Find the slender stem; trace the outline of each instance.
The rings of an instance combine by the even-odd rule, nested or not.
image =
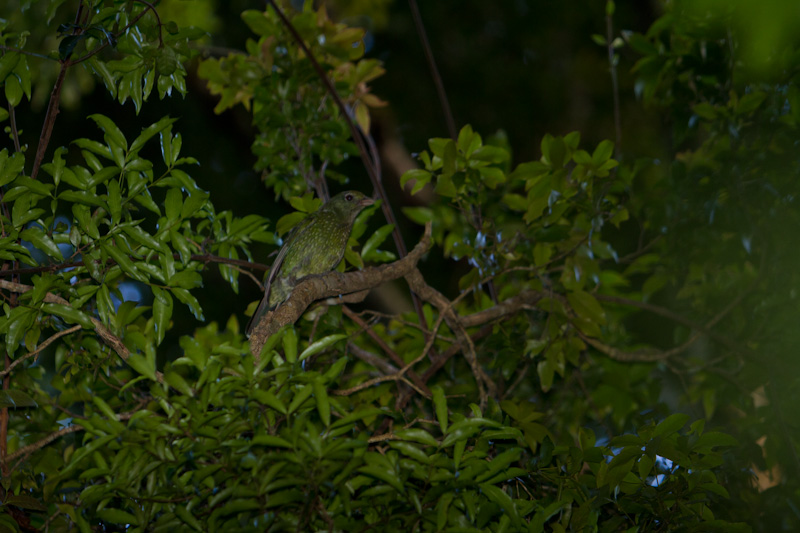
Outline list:
[[[77,261],[41,266],[16,269],[0,270],[0,278],[19,274],[24,275],[45,272],[51,272],[74,267],[85,266],[85,262],[82,259]],[[244,260],[233,259],[207,254],[195,254],[191,256],[191,261],[198,261],[206,263],[219,263],[264,271],[268,271],[271,267],[264,264],[251,262]],[[105,263],[111,265],[116,264],[110,257]],[[180,259],[180,254],[173,254],[175,259]]]
[[[8,478],[10,474],[7,459],[7,451],[8,429],[9,415],[8,408],[4,407],[0,412],[0,468],[3,478]],[[3,379],[2,390],[7,391],[10,387],[10,375],[6,374]],[[10,357],[7,352],[4,355],[4,370],[8,370],[11,363]]]
[[[606,29],[607,33],[606,37],[609,65],[612,84],[614,113],[615,139],[615,159],[619,160],[621,151],[622,132],[621,125],[621,119],[619,89],[614,47],[614,38],[612,13],[607,10],[606,19]]]
[[[15,150],[15,151],[20,153],[21,149],[15,115],[15,107],[9,103],[8,107],[10,122],[11,132],[12,132]]]
[[[38,146],[31,173],[31,178],[35,180],[42,163],[52,132],[59,109],[60,94],[63,86],[67,70],[71,64],[68,59],[61,61],[61,67],[52,91],[46,114],[44,123],[40,137]]]
[[[441,76],[438,70],[419,10],[416,0],[409,0],[409,5],[414,23],[420,39],[425,54],[429,69],[435,85],[447,126],[450,137],[455,141],[457,137],[457,132],[454,119]]]
[[[32,52],[28,51],[15,47],[3,45],[0,45],[0,50],[8,52],[17,52],[21,54],[48,60],[55,60],[54,58],[46,55]]]

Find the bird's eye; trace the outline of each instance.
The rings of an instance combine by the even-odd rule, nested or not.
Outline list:
[[[352,201],[354,198],[355,197],[351,194],[346,194],[345,197],[346,201]]]

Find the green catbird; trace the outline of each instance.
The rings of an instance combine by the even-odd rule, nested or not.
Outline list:
[[[334,196],[317,211],[300,222],[288,236],[270,270],[263,299],[247,327],[246,332],[248,338],[261,317],[287,299],[297,281],[306,276],[326,273],[334,269],[342,259],[356,217],[363,208],[374,203],[372,199],[357,191],[347,191]]]

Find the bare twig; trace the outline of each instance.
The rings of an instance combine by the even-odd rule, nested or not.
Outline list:
[[[449,134],[452,140],[456,140],[457,136],[457,132],[455,122],[440,73],[439,72],[435,60],[423,23],[416,0],[409,0],[409,5],[414,23],[422,45],[431,75],[433,79],[444,116]]]
[[[699,324],[681,315],[663,307],[645,302],[617,296],[599,294],[595,294],[596,299],[600,300],[639,308],[664,317],[679,324],[700,331],[729,349],[734,352],[751,357],[757,356],[753,351],[725,336],[709,329],[731,309],[737,305],[746,293],[746,291],[741,294],[725,308],[724,313],[715,318],[711,326]]]
[[[8,108],[10,123],[11,130],[15,149],[16,153],[21,151],[21,147],[19,138],[19,134],[16,122],[15,111],[15,107],[9,103]]]
[[[606,16],[606,41],[610,72],[612,84],[614,113],[615,137],[615,159],[619,160],[621,151],[622,132],[621,123],[620,101],[616,60],[614,49],[613,12],[609,12],[607,7]]]
[[[130,352],[119,337],[116,337],[98,318],[90,317],[97,333],[104,342],[108,346],[117,353],[120,358],[127,362],[130,356]],[[4,280],[0,280],[0,288],[16,293],[24,293],[34,289],[32,286],[15,283]],[[55,303],[70,306],[70,302],[61,297],[48,292],[45,296],[44,301],[48,303]],[[163,375],[160,371],[155,371],[156,377],[159,382],[163,382]]]
[[[80,431],[84,430],[84,427],[76,424],[62,429],[50,434],[43,438],[31,444],[25,446],[8,456],[8,461],[12,461],[22,457],[27,456],[63,436]],[[121,414],[117,416],[117,421],[122,421],[129,420],[144,404],[132,411]]]
[[[31,178],[35,180],[44,157],[45,152],[49,143],[56,118],[59,111],[60,94],[63,86],[67,70],[71,64],[68,60],[62,60],[60,70],[52,91],[38,145],[31,173]]]
[[[395,374],[399,369],[378,355],[371,352],[359,346],[352,342],[349,342],[347,346],[349,351],[350,351],[357,357],[366,363],[378,369],[385,374]]]
[[[38,348],[13,361],[8,368],[0,372],[0,378],[8,374],[18,365],[30,358],[36,356],[54,341],[61,337],[75,332],[81,329],[81,325],[76,325],[68,329],[58,332],[41,343]]]
[[[404,276],[412,290],[424,300],[428,301],[434,305],[444,317],[445,322],[455,334],[473,373],[477,383],[480,397],[481,409],[486,407],[488,399],[487,395],[496,396],[497,390],[496,386],[478,363],[475,347],[458,315],[452,308],[452,303],[443,295],[427,284],[419,270],[415,268],[409,273]]]
[[[265,264],[236,259],[227,258],[210,254],[194,254],[189,258],[193,261],[198,261],[206,263],[221,263],[255,270],[268,271],[271,267]],[[7,277],[18,274],[25,275],[46,272],[51,272],[74,267],[85,266],[85,262],[82,260],[67,262],[42,266],[16,269],[0,270],[0,277]],[[105,264],[113,265],[117,263],[109,257]],[[180,254],[173,254],[174,259],[180,259]]]
[[[346,306],[342,306],[343,311],[348,317],[359,325],[388,356],[398,365],[402,367],[406,363],[403,359],[364,321],[355,313]],[[425,384],[414,371],[409,370],[408,375],[417,387],[425,391],[427,396],[429,392]]]

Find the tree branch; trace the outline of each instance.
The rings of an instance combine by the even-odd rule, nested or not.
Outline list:
[[[395,262],[348,273],[331,272],[323,275],[306,277],[295,286],[289,298],[274,310],[269,312],[256,324],[250,337],[250,349],[258,361],[261,349],[268,338],[282,327],[298,320],[313,301],[326,298],[367,290],[389,281],[405,276],[412,270],[431,245],[431,224],[427,223],[423,237],[411,253]]]
[[[0,377],[3,377],[8,374],[18,365],[30,358],[36,356],[54,341],[61,337],[75,332],[81,329],[81,325],[76,325],[68,329],[58,332],[41,343],[38,348],[13,361],[9,367],[2,371],[0,371]]]
[[[481,409],[485,408],[487,401],[487,387],[489,395],[495,397],[497,390],[496,386],[478,363],[474,345],[458,315],[452,308],[452,303],[442,294],[427,284],[419,270],[415,268],[409,273],[405,277],[412,290],[424,300],[433,304],[444,317],[446,323],[454,333],[476,379],[480,395]]]
[[[390,358],[398,365],[402,367],[405,363],[403,359],[374,331],[370,328],[368,324],[364,321],[355,313],[346,306],[342,306],[344,313],[352,320],[357,323]],[[430,394],[429,390],[425,384],[413,370],[408,370],[408,375],[418,388],[426,392],[426,396]],[[397,372],[396,368],[393,372]]]
[[[130,352],[119,337],[116,337],[98,318],[90,317],[97,333],[106,344],[119,355],[120,358],[127,363],[130,356]],[[24,293],[34,289],[32,286],[0,280],[0,288],[16,293]],[[55,303],[70,306],[70,302],[61,297],[48,292],[45,296],[44,301],[48,303]],[[156,377],[159,382],[163,383],[163,375],[160,371],[155,371]]]
[[[268,271],[271,267],[261,263],[251,262],[243,260],[227,258],[210,254],[194,254],[189,257],[193,261],[197,261],[207,263],[219,263],[257,270]],[[72,267],[85,266],[85,262],[82,260],[41,266],[25,268],[4,270],[0,271],[0,277],[6,277],[19,274],[24,275],[45,272],[52,272]],[[113,259],[108,258],[105,264],[115,265],[116,263]],[[174,259],[180,259],[180,254],[173,254]]]
[[[327,89],[340,111],[351,132],[351,136],[356,145],[365,168],[378,195],[382,199],[381,208],[388,223],[393,225],[393,239],[400,258],[404,258],[408,252],[392,209],[381,178],[378,162],[370,160],[370,153],[364,140],[368,134],[359,130],[352,118],[349,111],[336,90],[332,82],[320,65],[292,23],[273,0],[267,0],[267,4],[272,6],[276,14],[308,58],[317,74]],[[424,327],[425,321],[421,303],[412,293],[412,298],[421,323]]]
[[[82,426],[76,424],[61,429],[31,444],[25,446],[8,456],[8,461],[12,461],[18,458],[29,455],[61,437],[79,431],[86,429]],[[122,421],[129,420],[140,408],[140,407],[132,411],[118,415],[117,420]]]
[[[457,138],[457,132],[455,122],[440,73],[439,72],[433,54],[423,23],[416,0],[409,0],[409,5],[414,23],[422,45],[431,75],[433,79],[445,119],[449,135],[454,142]]]

